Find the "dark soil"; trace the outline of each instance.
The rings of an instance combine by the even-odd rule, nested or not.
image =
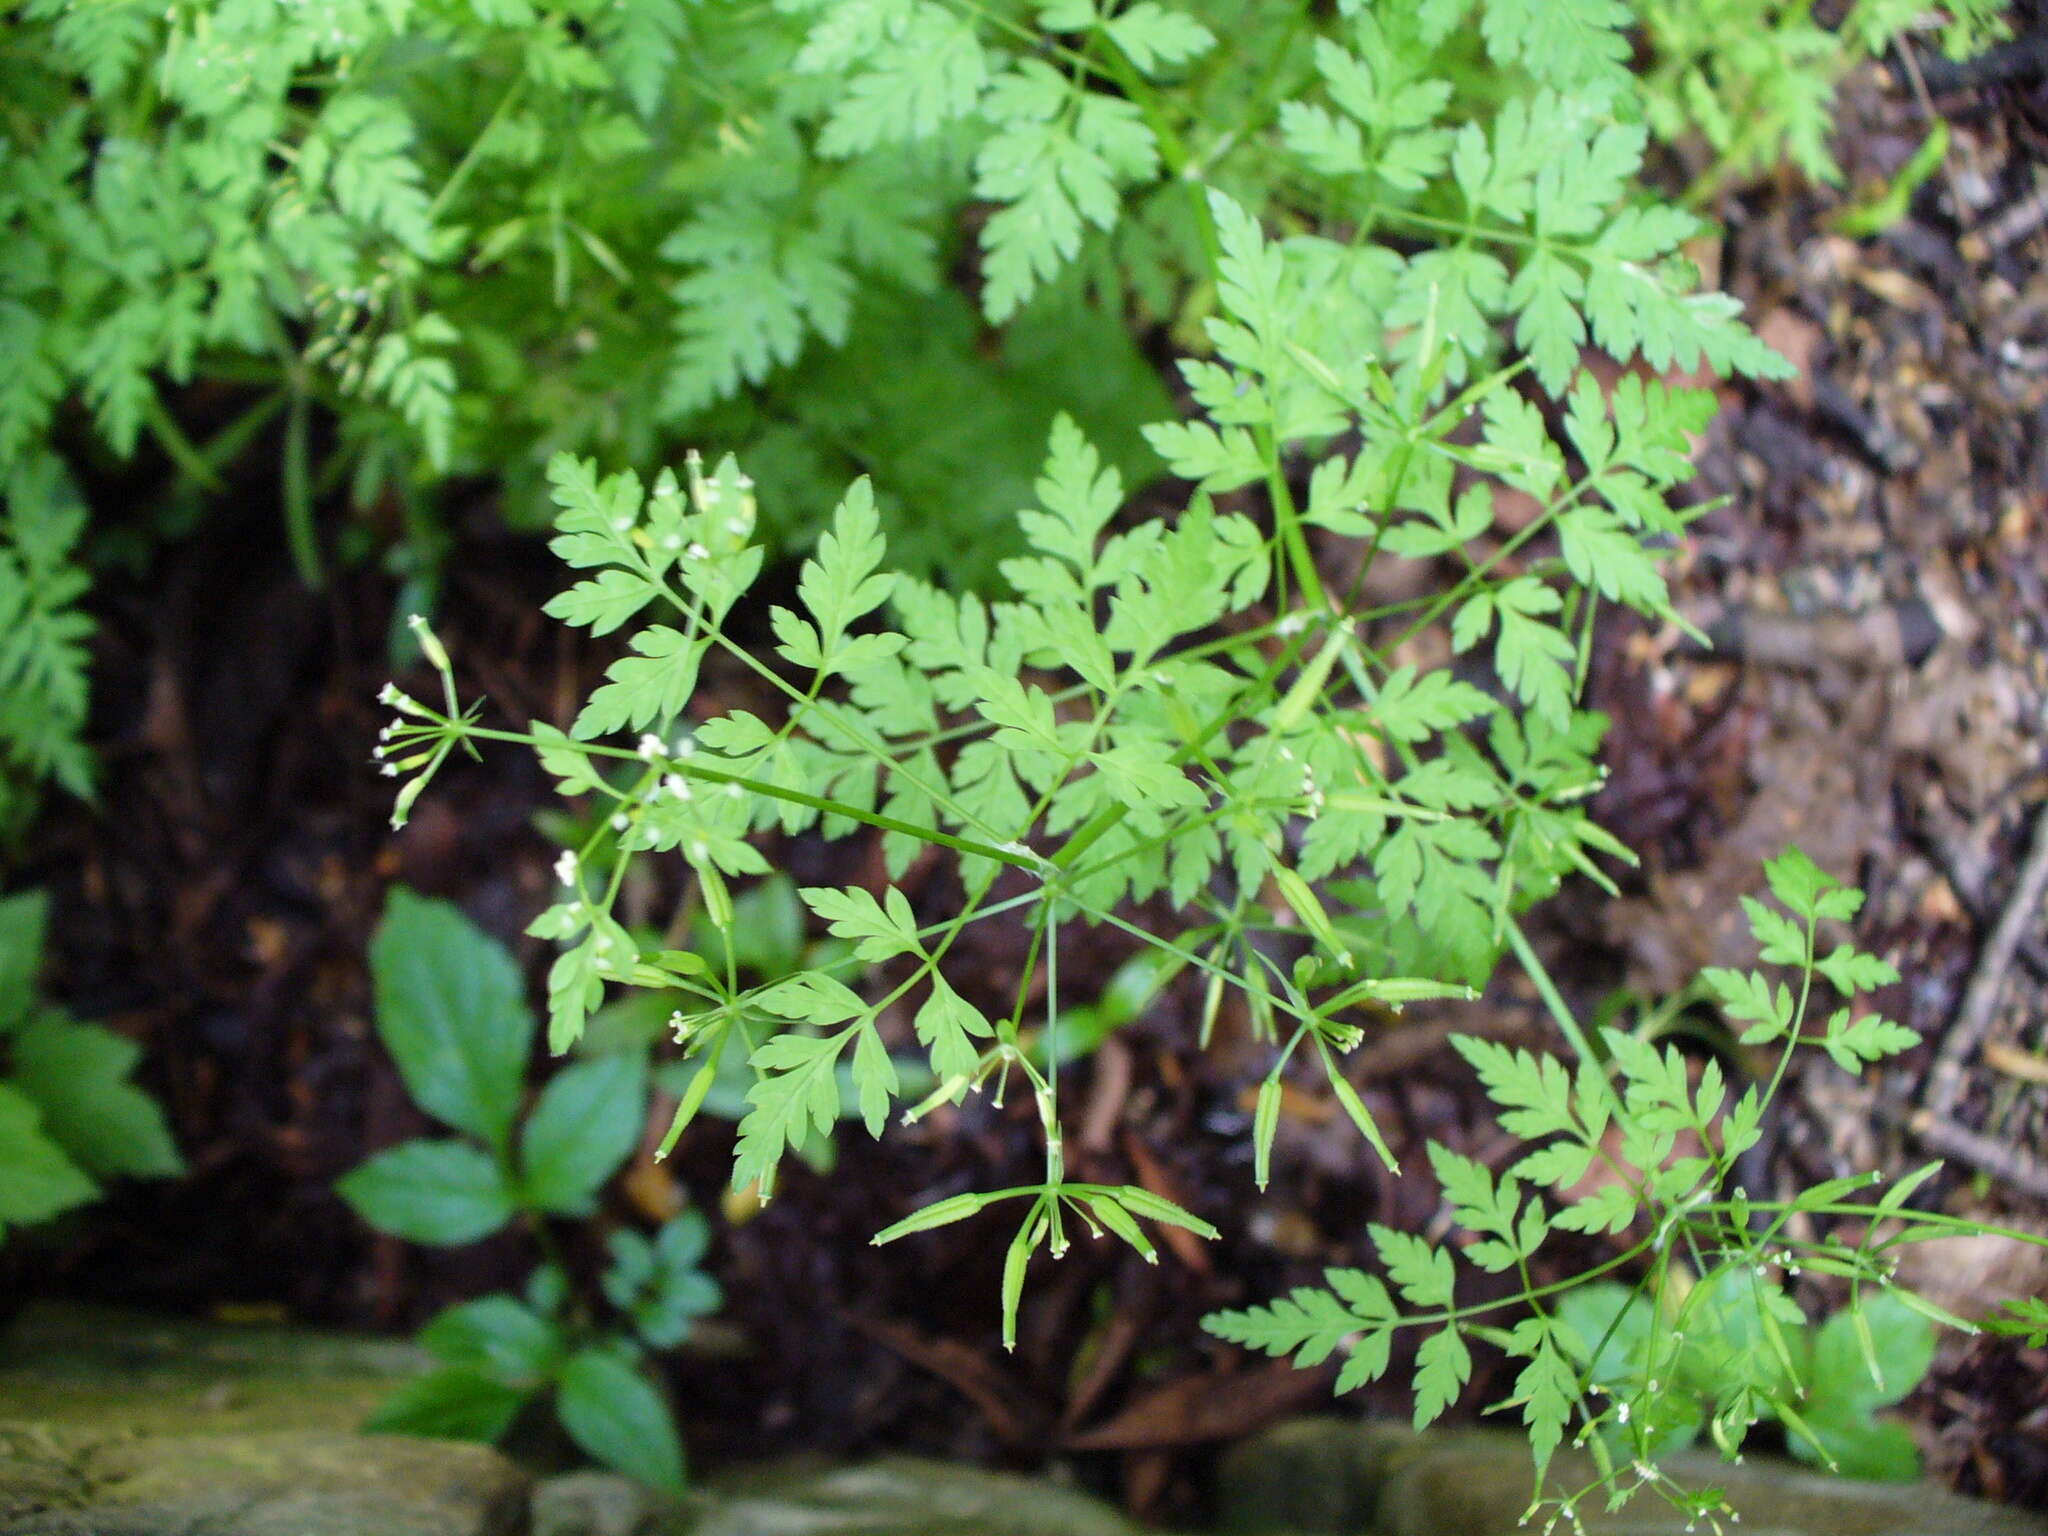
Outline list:
[[[1886,1006],[1931,1042],[1901,1067],[1854,1082],[1825,1066],[1796,1081],[1768,1143],[1773,1185],[1924,1162],[1949,1126],[2009,1146],[2048,1146],[2048,970],[2040,921],[2001,981],[1962,1094],[1929,1130],[1923,1076],[1956,1017],[2048,789],[2048,220],[2034,191],[2044,87],[2029,74],[1942,94],[1959,147],[1902,224],[1864,241],[1830,231],[1845,195],[1788,181],[1747,190],[1721,207],[1727,239],[1700,250],[1801,373],[1787,386],[1731,388],[1700,454],[1699,496],[1728,498],[1702,518],[1675,577],[1685,610],[1723,649],[1617,622],[1604,634],[1595,701],[1614,715],[1601,819],[1645,856],[1620,905],[1574,889],[1546,909],[1546,947],[1579,1000],[1670,991],[1701,965],[1748,959],[1730,926],[1764,859],[1792,841],[1873,894],[1858,931],[1907,973]],[[532,825],[551,796],[531,761],[510,750],[446,772],[400,835],[387,831],[388,785],[369,768],[397,583],[360,568],[313,593],[292,577],[276,521],[261,504],[236,528],[213,521],[138,578],[102,582],[95,736],[106,767],[100,805],[59,807],[38,833],[25,876],[56,891],[54,987],[75,1010],[133,1035],[192,1167],[184,1182],[129,1188],[35,1256],[38,1289],[165,1308],[405,1330],[450,1302],[520,1280],[535,1256],[518,1235],[447,1253],[376,1237],[332,1193],[331,1182],[370,1152],[426,1129],[373,1039],[363,952],[391,883],[454,899],[540,973],[546,956],[520,929],[551,889],[554,848]],[[1436,1136],[1485,1159],[1506,1153],[1436,1016],[1419,1009],[1367,1045],[1353,1075],[1410,1171],[1391,1178],[1311,1090],[1288,1102],[1269,1197],[1251,1192],[1248,1106],[1262,1062],[1227,1030],[1214,1051],[1194,1049],[1191,1000],[1173,994],[1074,1073],[1079,1176],[1143,1183],[1217,1220],[1223,1242],[1175,1245],[1156,1269],[1088,1243],[1036,1275],[1015,1356],[996,1343],[999,1221],[970,1222],[878,1251],[870,1234],[930,1197],[1032,1180],[1038,1148],[1026,1105],[971,1105],[875,1143],[847,1134],[833,1178],[795,1171],[765,1211],[724,1196],[730,1127],[700,1122],[671,1163],[638,1162],[608,1220],[647,1219],[684,1197],[713,1213],[727,1347],[678,1354],[670,1369],[699,1462],[802,1448],[842,1454],[891,1448],[1025,1465],[1062,1451],[1145,1514],[1186,1508],[1216,1443],[1327,1400],[1327,1375],[1266,1365],[1201,1334],[1198,1319],[1363,1258],[1367,1221],[1438,1233],[1444,1224],[1419,1145]],[[560,578],[544,550],[494,533],[483,507],[461,541],[437,622],[464,676],[501,716],[566,721],[606,659],[537,614]],[[1958,1488],[2048,1508],[2048,1352],[1961,1341],[1909,1405],[1935,1473]],[[1918,145],[1927,119],[1905,79],[1867,78],[1848,94],[1842,148],[1852,189],[1887,175]],[[1950,1210],[2024,1226],[2048,1219],[2048,1189],[1954,1156],[1928,1196]],[[1920,1279],[1961,1310],[2048,1285],[2005,1245],[1955,1246]],[[872,849],[796,844],[778,857],[806,880],[864,878]],[[1542,1039],[1529,1002],[1504,985],[1458,1026]],[[1024,962],[1016,937],[979,926],[962,969],[1001,981]],[[1076,934],[1062,953],[1079,984],[1106,978],[1123,946]],[[1352,1407],[1406,1413],[1399,1393],[1374,1389]],[[1501,1394],[1484,1364],[1467,1405]]]

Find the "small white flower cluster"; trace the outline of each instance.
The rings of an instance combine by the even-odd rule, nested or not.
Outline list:
[[[745,473],[737,473],[729,481],[704,475],[701,455],[692,449],[686,456],[686,472],[690,484],[692,501],[700,514],[708,519],[725,507],[727,490],[736,493],[737,509],[722,518],[723,531],[737,541],[744,542],[752,533],[757,517],[757,504],[753,494],[755,482]],[[701,543],[692,543],[686,552],[690,559],[705,559],[710,551]]]
[[[689,781],[679,774],[669,774],[663,778],[659,787],[672,798],[680,802],[688,802],[692,797],[693,792]]]
[[[415,753],[414,749],[429,735],[431,727],[417,722],[430,721],[433,717],[429,709],[388,682],[376,697],[379,703],[398,712],[398,717],[386,723],[379,731],[378,743],[371,753],[384,777],[395,777],[415,767],[423,766],[432,755],[432,749]]]
[[[1301,793],[1306,803],[1306,814],[1310,820],[1318,819],[1326,807],[1327,795],[1316,780],[1313,771],[1305,766],[1303,772]]]
[[[1319,818],[1326,806],[1326,794],[1317,781],[1312,768],[1301,762],[1301,787],[1300,794],[1305,803],[1305,813],[1311,821]],[[1292,750],[1284,745],[1278,749],[1281,760],[1292,764],[1300,762]]]
[[[394,830],[404,825],[411,807],[460,734],[461,725],[450,717],[444,717],[388,682],[377,695],[379,703],[396,711],[398,716],[381,728],[373,755],[384,777],[397,777],[417,769],[421,771],[398,790],[390,822]],[[452,669],[448,654],[423,617],[415,613],[407,618],[424,658],[441,674],[451,702],[450,709],[454,714]]]

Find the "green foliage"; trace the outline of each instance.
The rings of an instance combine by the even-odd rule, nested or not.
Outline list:
[[[1060,954],[1077,924],[1116,930],[1203,991],[1203,1037],[1223,1013],[1267,1064],[1252,1124],[1256,1177],[1270,1174],[1284,1083],[1327,1093],[1390,1168],[1394,1155],[1343,1067],[1375,1018],[1410,1001],[1468,997],[1511,954],[1547,1001],[1575,1062],[1465,1044],[1508,1133],[1541,1142],[1505,1173],[1432,1146],[1429,1163],[1468,1242],[1453,1253],[1374,1231],[1379,1266],[1212,1323],[1228,1339],[1313,1360],[1344,1351],[1347,1387],[1387,1371],[1398,1331],[1420,1329],[1414,1390],[1422,1420],[1462,1400],[1481,1345],[1506,1352],[1541,1480],[1558,1445],[1616,1412],[1589,1397],[1583,1351],[1531,1269],[1560,1231],[1620,1248],[1605,1270],[1676,1274],[1671,1243],[1710,1263],[1825,1265],[1881,1289],[1888,1238],[1840,1251],[1784,1221],[1840,1215],[1853,1190],[1827,1186],[1769,1206],[1726,1188],[1782,1075],[1741,1092],[1637,1035],[1581,1030],[1528,945],[1521,918],[1574,873],[1613,889],[1602,862],[1629,855],[1587,815],[1605,720],[1578,707],[1603,605],[1679,625],[1660,566],[1689,517],[1675,502],[1713,398],[1671,374],[1784,375],[1725,294],[1701,293],[1683,250],[1706,226],[1640,179],[1653,128],[1619,0],[1283,8],[1060,5],[1004,26],[933,0],[874,6],[785,0],[799,38],[788,89],[814,90],[816,178],[709,200],[681,254],[708,270],[730,254],[737,344],[707,376],[748,378],[851,320],[842,248],[805,223],[806,199],[891,155],[958,170],[982,200],[979,303],[996,321],[1077,280],[1116,310],[1157,316],[1180,349],[1186,409],[1143,435],[1184,489],[1142,497],[1075,413],[1060,413],[990,594],[938,585],[896,554],[874,477],[831,486],[829,519],[792,583],[765,583],[777,491],[716,454],[644,478],[571,451],[548,460],[558,554],[575,578],[546,611],[622,649],[573,722],[497,730],[459,702],[452,662],[422,629],[439,703],[392,691],[383,757],[401,822],[450,751],[486,740],[527,744],[575,812],[554,898],[528,931],[554,943],[547,1040],[567,1052],[639,990],[658,995],[675,1039],[673,1145],[723,1083],[744,1085],[732,1181],[764,1198],[851,1115],[877,1137],[891,1121],[1020,1084],[1044,1132],[1043,1178],[1006,1190],[951,1194],[877,1234],[886,1243],[1006,1208],[1001,1334],[1011,1344],[1032,1264],[1105,1235],[1154,1260],[1153,1225],[1215,1229],[1141,1186],[1069,1179],[1059,1093],[1064,1026],[1080,1022]],[[1770,868],[1779,909],[1753,911],[1768,963],[1800,972],[1797,995],[1758,976],[1708,978],[1760,1047],[1817,1045],[1852,1071],[1912,1043],[1900,1027],[1847,1007],[1809,1027],[1812,976],[1846,994],[1893,979],[1882,960],[1815,941],[1855,900],[1791,855]],[[877,877],[796,894],[835,949],[748,965],[742,903],[769,900],[779,839],[879,837]],[[626,926],[619,892],[648,860],[665,860],[716,937],[685,950]],[[1021,923],[1025,953],[1015,991],[997,991],[955,949],[970,924]],[[1372,609],[1361,596],[1381,555],[1420,562],[1423,590]],[[1761,1416],[1759,1391],[1712,1392],[1716,1424]],[[785,246],[769,249],[744,201],[777,198]],[[1462,1273],[1502,1277],[1480,1305]]]
[[[1909,0],[1858,0],[1834,29],[1820,25],[1809,6],[1780,4],[1777,0],[1642,0],[1639,10],[1653,60],[1644,79],[1648,123],[1666,141],[1698,134],[1717,157],[1699,184],[1700,193],[1762,172],[1785,157],[1818,182],[1838,182],[1842,176],[1828,143],[1835,129],[1835,87],[1854,68],[1887,52],[1901,36],[1920,23],[1925,9]],[[1947,6],[1940,39],[1953,54],[1974,51],[2007,31],[2003,0],[1967,0]]]
[[[756,1075],[748,1062],[754,1047],[782,1022],[743,1004],[730,1013],[656,990],[623,994],[590,1017],[581,1044],[591,1050],[647,1053],[663,1036],[702,1029],[716,1031],[720,1042],[699,1052],[695,1059],[662,1061],[651,1073],[655,1085],[701,1114],[734,1122],[745,1120]],[[776,870],[733,896],[731,927],[722,930],[700,912],[690,927],[690,951],[670,951],[670,961],[687,967],[692,975],[724,973],[758,991],[811,968],[831,968],[855,957],[856,945],[835,935],[806,941],[807,908],[793,880]],[[831,1128],[794,1149],[812,1171],[828,1175],[837,1164],[835,1136],[840,1125],[862,1119],[861,1094],[849,1062],[841,1062],[833,1074],[838,1102]],[[916,1097],[936,1084],[924,1059],[910,1051],[891,1056],[903,1095]],[[604,842],[585,826],[571,842],[600,857]]]
[[[1572,1291],[1557,1305],[1561,1324],[1578,1338],[1572,1354],[1593,1388],[1627,1407],[1626,1419],[1658,1424],[1657,1453],[1685,1449],[1706,1426],[1723,1446],[1739,1444],[1754,1412],[1759,1420],[1785,1419],[1792,1453],[1854,1478],[1908,1482],[1920,1476],[1919,1453],[1903,1425],[1875,1418],[1872,1410],[1897,1402],[1917,1386],[1932,1362],[1936,1336],[1931,1321],[1886,1291],[1856,1297],[1816,1329],[1809,1327],[1799,1306],[1750,1269],[1731,1263],[1683,1287],[1667,1276],[1662,1302],[1618,1284],[1600,1281]],[[1614,1455],[1627,1457],[1626,1422],[1609,1421],[1601,1433]],[[1788,1372],[1773,1344],[1759,1335],[1757,1320],[1768,1316],[1793,1364]]]
[[[4,83],[27,110],[6,130],[15,191],[0,207],[10,251],[7,317],[23,360],[0,404],[0,465],[43,432],[58,401],[78,394],[117,453],[154,434],[188,467],[161,389],[218,370],[265,380],[341,414],[359,493],[456,469],[513,472],[535,443],[636,452],[749,385],[764,385],[818,343],[869,350],[894,330],[891,300],[937,292],[952,218],[973,187],[977,146],[1004,119],[989,102],[1027,78],[1017,56],[935,5],[864,18],[817,6],[764,10],[669,0],[559,8],[347,5],[312,15],[84,0],[38,0],[24,10]],[[1108,34],[1154,59],[1185,57],[1201,29],[1164,12],[1116,18]],[[1036,436],[1048,412],[1021,402],[1015,432]],[[983,369],[982,382],[1004,391],[1002,369]]]
[[[81,797],[92,793],[92,763],[80,739],[88,703],[86,639],[93,626],[77,605],[88,583],[75,557],[86,514],[58,460],[46,454],[24,455],[10,467],[0,453],[0,841],[17,835],[35,806],[38,788],[46,779]]]
[[[370,953],[378,1033],[414,1100],[436,1118],[497,1150],[507,1145],[521,1098],[534,1024],[523,1005],[521,978],[509,954],[445,903],[428,901],[403,888],[393,891]]]
[[[379,1153],[339,1181],[340,1193],[372,1226],[415,1242],[452,1245],[478,1241],[518,1218],[545,1238],[547,1219],[594,1217],[600,1191],[636,1148],[646,1122],[648,1093],[645,1054],[628,1050],[591,1055],[555,1073],[521,1113],[536,1026],[511,957],[450,905],[395,890],[371,949],[379,1034],[415,1102],[463,1138],[417,1139]],[[536,1270],[523,1298],[500,1292],[452,1307],[428,1323],[420,1339],[437,1366],[382,1405],[367,1426],[374,1430],[480,1440],[498,1439],[529,1405],[547,1399],[570,1438],[595,1459],[661,1487],[682,1486],[682,1450],[667,1402],[642,1369],[643,1354],[682,1343],[695,1320],[719,1308],[720,1290],[701,1270],[709,1235],[701,1216],[686,1211],[648,1237],[625,1227],[609,1232],[609,1261],[589,1298],[577,1298],[568,1273],[553,1259]]]
[[[41,892],[27,892],[0,900],[0,1239],[12,1228],[42,1222],[97,1199],[104,1181],[118,1177],[169,1177],[184,1169],[158,1104],[129,1080],[141,1053],[134,1043],[104,1026],[76,1021],[41,999],[36,984],[42,961],[48,902]]]
[[[1738,1183],[1737,1161],[1754,1143],[1796,1049],[1819,1046],[1851,1072],[1918,1043],[1909,1030],[1841,1008],[1815,1029],[1808,1009],[1817,976],[1847,992],[1897,981],[1889,964],[1844,944],[1822,951],[1820,924],[1850,919],[1862,901],[1793,849],[1766,868],[1776,905],[1746,904],[1764,962],[1794,971],[1790,985],[1759,972],[1709,971],[1704,979],[1750,1044],[1774,1046],[1778,1060],[1769,1081],[1735,1092],[1713,1059],[1696,1071],[1679,1051],[1615,1029],[1604,1032],[1602,1057],[1566,1062],[1479,1039],[1453,1037],[1497,1109],[1501,1128],[1532,1146],[1500,1176],[1433,1143],[1430,1157],[1455,1221],[1472,1235],[1461,1256],[1478,1271],[1517,1274],[1528,1313],[1508,1326],[1481,1321],[1503,1304],[1458,1301],[1453,1250],[1375,1226],[1370,1233],[1385,1276],[1331,1270],[1328,1290],[1305,1288],[1269,1306],[1209,1318],[1218,1335],[1310,1366],[1345,1349],[1340,1391],[1384,1374],[1397,1330],[1425,1328],[1414,1379],[1418,1425],[1457,1401],[1472,1371],[1467,1340],[1489,1343],[1524,1364],[1504,1405],[1518,1407],[1538,1456],[1538,1498],[1569,1517],[1590,1494],[1629,1490],[1623,1474],[1688,1445],[1703,1431],[1731,1458],[1757,1422],[1782,1421],[1793,1453],[1847,1475],[1896,1481],[1918,1476],[1917,1454],[1905,1429],[1872,1415],[1912,1390],[1933,1361],[1933,1322],[1958,1322],[1891,1283],[1898,1245],[1948,1228],[1890,1223],[1932,1166],[1897,1182],[1871,1204],[1851,1199],[1883,1182],[1877,1175],[1832,1180],[1779,1201],[1752,1200]],[[1531,1289],[1529,1263],[1553,1230],[1633,1238],[1622,1252],[1570,1286]],[[1777,1277],[1808,1272],[1848,1280],[1849,1303],[1815,1330]],[[1569,1434],[1593,1448],[1603,1476],[1587,1488],[1544,1491],[1540,1469]],[[1628,1266],[1641,1271],[1633,1286],[1593,1278]],[[1861,1221],[1854,1241],[1827,1230],[1842,1216]],[[1651,1477],[1683,1509],[1694,1496]]]
[[[1775,0],[1497,0],[1311,9],[1219,0],[1076,0],[963,8],[946,0],[569,0],[557,6],[356,0],[306,7],[101,0],[16,0],[0,71],[0,240],[0,483],[13,510],[0,542],[0,682],[21,666],[38,681],[0,721],[6,773],[84,787],[72,529],[16,482],[53,452],[161,450],[183,496],[221,493],[230,468],[267,458],[278,476],[295,559],[310,581],[324,565],[316,501],[399,507],[416,545],[400,557],[424,598],[441,552],[433,510],[449,478],[494,477],[515,524],[546,520],[545,464],[562,451],[616,465],[654,461],[683,441],[744,444],[785,537],[808,541],[818,507],[855,473],[870,473],[902,567],[990,584],[1047,425],[1059,409],[1085,414],[1097,446],[1131,482],[1156,473],[1135,432],[1167,408],[1127,322],[1199,331],[1217,254],[1204,189],[1322,238],[1296,254],[1412,350],[1441,331],[1457,343],[1443,369],[1460,379],[1505,319],[1554,393],[1587,331],[1612,352],[1751,365],[1721,299],[1683,295],[1678,251],[1696,223],[1674,210],[1615,206],[1646,138],[1703,135],[1720,157],[1709,182],[1767,167],[1783,151],[1824,177],[1832,84],[1848,64],[1923,23],[1918,4],[1861,0],[1837,34]],[[1958,46],[1987,34],[2000,8],[1975,0],[1948,8]],[[1176,466],[1243,467],[1226,440],[1184,443]],[[7,588],[33,546],[40,602],[32,625]],[[1442,241],[1408,262],[1374,237]],[[1633,29],[1650,44],[1641,81],[1628,74]],[[948,278],[972,269],[971,301]],[[92,432],[59,434],[68,411]]]
[[[1987,1331],[2006,1336],[2025,1339],[2029,1348],[2042,1348],[2048,1341],[2048,1299],[2037,1297],[2022,1297],[2005,1302],[1999,1312],[1985,1319],[1983,1325]]]

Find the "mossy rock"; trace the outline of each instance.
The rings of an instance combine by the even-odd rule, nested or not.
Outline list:
[[[1223,1530],[1236,1536],[1507,1536],[1517,1530],[1531,1491],[1528,1442],[1512,1431],[1460,1430],[1414,1434],[1403,1427],[1313,1418],[1285,1423],[1230,1453],[1221,1475]],[[1683,1487],[1722,1489],[1747,1536],[2048,1536],[2048,1517],[1952,1495],[1929,1484],[1878,1484],[1831,1477],[1762,1456],[1735,1465],[1701,1453],[1667,1459],[1663,1469]],[[1612,1515],[1593,1499],[1581,1510],[1585,1530],[1595,1536],[1677,1536],[1700,1527],[1647,1491]],[[1567,1451],[1553,1463],[1557,1486],[1582,1486],[1596,1477],[1590,1458]]]
[[[528,1477],[488,1447],[314,1431],[242,1432],[188,1436],[111,1437],[95,1431],[0,1426],[0,1536],[256,1536],[522,1536],[527,1528]]]
[[[1052,1482],[898,1456],[849,1466],[805,1458],[729,1471],[682,1499],[656,1493],[612,1474],[586,1472],[550,1479],[534,1493],[532,1536],[1140,1536],[1139,1529],[1099,1501]]]
[[[689,1536],[1140,1536],[1139,1529],[1099,1500],[1051,1482],[907,1457],[894,1457],[845,1467],[804,1460],[736,1472],[714,1479],[709,1489],[715,1503],[699,1517]]]
[[[0,1420],[105,1429],[129,1434],[301,1430],[352,1431],[363,1422],[376,1404],[428,1366],[427,1357],[409,1344],[268,1325],[248,1327],[159,1318],[107,1308],[46,1304],[29,1307],[0,1341]]]
[[[678,1500],[607,1474],[581,1473],[551,1480],[531,1497],[527,1476],[490,1447],[354,1434],[372,1406],[424,1367],[424,1356],[407,1346],[278,1327],[238,1327],[169,1321],[91,1308],[35,1307],[0,1345],[0,1536],[417,1536],[887,1536],[1137,1536],[1136,1528],[1101,1502],[1051,1482],[903,1458],[847,1466],[807,1460],[737,1470]]]
[[[245,1329],[156,1319],[98,1309],[39,1307],[26,1312],[0,1348],[0,1536],[417,1536],[525,1536],[529,1476],[490,1447],[356,1434],[370,1407],[419,1370],[422,1357],[404,1346],[270,1327]]]

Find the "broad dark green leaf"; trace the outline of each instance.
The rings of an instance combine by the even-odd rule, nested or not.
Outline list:
[[[558,1416],[572,1440],[595,1460],[657,1488],[681,1490],[684,1475],[682,1449],[667,1404],[657,1390],[618,1355],[597,1349],[585,1349],[571,1358],[560,1375],[557,1402]]]
[[[511,1217],[515,1208],[513,1193],[492,1156],[471,1144],[453,1140],[413,1140],[378,1154],[337,1182],[336,1189],[372,1226],[409,1240],[440,1245],[460,1245],[488,1235]]]
[[[362,1428],[368,1433],[391,1433],[430,1438],[483,1442],[494,1442],[508,1429],[528,1395],[477,1370],[460,1367],[444,1367],[430,1371],[405,1386],[379,1406]],[[367,1447],[364,1454],[374,1456],[374,1449]]]
[[[1933,1324],[1890,1291],[1866,1291],[1859,1302],[1832,1315],[1815,1336],[1808,1389],[1812,1397],[1864,1407],[1883,1406],[1898,1402],[1918,1385],[1933,1363],[1936,1341]]]
[[[40,1221],[97,1197],[99,1187],[65,1155],[64,1150],[42,1133],[35,1104],[5,1084],[0,1083],[0,1231],[9,1225]]]
[[[37,1105],[43,1131],[89,1173],[102,1179],[121,1175],[173,1176],[184,1168],[158,1104],[126,1079],[140,1056],[139,1046],[102,1026],[73,1022],[47,1011],[31,1021],[16,1038],[12,1052],[14,1086]]]
[[[450,905],[395,887],[371,948],[378,1030],[414,1100],[439,1119],[496,1147],[505,1145],[517,1109],[535,1027],[522,996],[521,977],[508,952]]]
[[[1819,1462],[1823,1451],[1833,1470],[1843,1477],[1876,1482],[1913,1482],[1921,1475],[1920,1455],[1912,1433],[1903,1423],[1873,1418],[1866,1409],[1846,1409],[1836,1404],[1819,1404],[1808,1410],[1803,1420],[1820,1444],[1818,1449],[1797,1432],[1787,1432],[1786,1443],[1796,1457],[1806,1462]]]
[[[41,963],[48,902],[47,894],[39,890],[23,892],[0,901],[0,1035],[26,1020],[34,1006],[36,973]]]
[[[578,1062],[557,1075],[544,1089],[521,1135],[522,1186],[528,1201],[544,1210],[565,1215],[588,1214],[596,1191],[628,1157],[646,1128],[646,1057],[640,1052],[619,1052]]]
[[[496,1293],[446,1309],[429,1322],[420,1335],[420,1344],[446,1364],[485,1374],[508,1385],[527,1386],[548,1375],[564,1347],[560,1327],[508,1294]]]

